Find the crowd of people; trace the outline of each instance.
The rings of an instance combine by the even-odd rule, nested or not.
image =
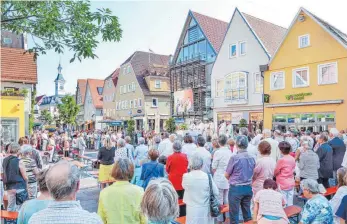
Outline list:
[[[223,134],[205,137],[201,135],[193,136],[188,133],[183,136],[164,132],[159,135],[147,135],[136,139],[136,145],[132,145],[132,138],[121,133],[109,132],[97,132],[50,134],[44,131],[5,146],[0,154],[2,179],[1,184],[2,200],[5,187],[8,200],[7,211],[19,211],[18,223],[155,223],[165,224],[174,223],[177,216],[186,216],[186,224],[202,224],[223,223],[228,219],[231,224],[255,221],[259,223],[290,223],[283,209],[294,204],[294,194],[305,199],[300,221],[301,224],[328,223],[344,223],[347,218],[347,134],[334,128],[320,133],[302,132],[286,132],[266,130],[249,133],[247,128],[240,128],[237,135],[229,137]],[[80,183],[80,177],[78,168],[66,160],[55,163],[53,151],[62,151],[64,157],[70,156],[74,150],[83,155],[86,148],[93,148],[98,151],[97,158],[99,166],[99,182],[115,182],[111,185],[103,184],[99,198],[97,215],[83,210],[76,198]],[[211,196],[216,197],[219,205],[229,205],[229,213],[211,214]],[[322,195],[325,189],[336,185],[338,189],[333,198],[327,198]],[[49,151],[49,162],[46,166],[42,160],[40,151]]]

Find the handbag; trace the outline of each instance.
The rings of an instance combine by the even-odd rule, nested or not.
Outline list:
[[[98,161],[94,161],[92,164],[93,168],[95,169],[99,169],[100,167],[100,161],[96,160]]]
[[[23,191],[16,193],[16,204],[19,205],[23,204],[25,201],[29,199],[29,197],[28,193],[26,189],[23,190]]]
[[[221,214],[220,205],[220,204],[218,200],[213,193],[212,186],[212,180],[211,175],[207,174],[208,176],[209,181],[210,197],[210,213],[212,217],[217,217]]]

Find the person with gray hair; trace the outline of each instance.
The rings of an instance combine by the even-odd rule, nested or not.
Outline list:
[[[231,157],[226,170],[225,176],[229,181],[229,193],[228,197],[229,203],[229,209],[230,223],[239,223],[239,210],[241,206],[243,216],[243,220],[245,223],[252,220],[251,211],[251,202],[253,194],[251,184],[255,166],[255,158],[247,152],[248,142],[247,136],[241,135],[236,137],[235,146],[236,146],[237,154]]]
[[[197,139],[197,145],[198,147],[195,153],[195,155],[197,154],[201,156],[203,159],[203,166],[202,171],[206,172],[204,173],[210,174],[211,172],[211,163],[212,157],[210,152],[206,150],[206,149],[204,146],[206,142],[205,139],[201,136],[200,135]]]
[[[176,219],[179,215],[179,211],[178,198],[177,194],[171,183],[167,179],[163,178],[159,178],[154,180],[151,180],[145,191],[141,204],[141,210],[143,214],[147,217],[150,223],[161,223],[166,224],[170,223]]]
[[[331,146],[333,150],[333,165],[334,179],[336,179],[336,173],[339,168],[342,167],[343,160],[346,152],[346,146],[343,141],[338,137],[339,133],[339,131],[335,128],[331,128],[330,131],[330,136],[332,139],[327,143]]]
[[[211,176],[201,170],[204,164],[204,160],[202,156],[198,154],[194,154],[190,161],[190,172],[183,175],[182,185],[185,191],[183,201],[186,205],[186,223],[210,224],[214,223],[214,218],[210,214],[210,193],[209,178],[212,184],[212,191],[215,196],[218,196],[219,192],[217,187]]]
[[[131,152],[132,157],[134,157],[134,150],[135,150],[133,145],[131,145],[131,138],[130,136],[126,136],[124,139],[126,143],[125,146],[125,148]],[[145,142],[143,137],[143,142],[142,144],[146,143]]]
[[[10,143],[7,153],[9,155],[5,158],[4,158],[2,166],[3,170],[3,176],[2,181],[3,181],[8,198],[8,202],[7,211],[19,211],[21,204],[18,205],[16,202],[16,195],[28,196],[26,191],[28,178],[27,178],[25,166],[23,162],[18,158],[18,156],[20,149],[20,145],[16,143]]]
[[[246,127],[241,127],[239,130],[239,135],[249,136],[248,135],[249,131],[248,130]]]
[[[136,186],[141,186],[143,185],[143,181],[141,180],[142,166],[143,163],[147,162],[148,158],[148,146],[145,145],[145,139],[142,137],[141,136],[138,140],[139,145],[136,148],[134,152],[135,168],[135,173],[132,179],[132,183],[138,185]]]
[[[303,193],[304,198],[308,199],[302,210],[300,224],[313,223],[333,223],[333,215],[332,208],[330,205],[328,200],[322,195],[319,193],[323,193],[317,181],[310,179],[306,179],[301,182],[301,186]]]
[[[80,183],[80,175],[79,171],[77,167],[71,163],[64,161],[62,161],[57,163],[50,167],[46,175],[46,184],[53,201],[49,204],[47,208],[36,213],[29,219],[29,224],[34,224],[38,223],[43,224],[74,223],[84,223],[99,224],[103,223],[99,216],[94,213],[90,213],[82,208],[79,201],[76,201],[76,196],[79,189]]]
[[[168,175],[168,178],[173,185],[179,197],[179,199],[183,199],[184,190],[182,186],[182,179],[184,174],[187,173],[188,164],[188,160],[187,155],[181,152],[182,151],[182,147],[181,142],[176,140],[173,144],[173,149],[174,153],[167,158],[166,167],[166,171]]]
[[[270,157],[271,157],[277,162],[281,155],[279,147],[278,148],[279,142],[271,138],[271,130],[267,129],[264,129],[263,132],[263,141],[267,141],[271,146],[271,152]]]
[[[306,179],[312,179],[317,181],[319,176],[318,173],[318,169],[320,168],[320,164],[318,155],[311,149],[309,145],[309,141],[305,140],[301,142],[301,146],[296,152],[296,160],[299,161],[298,166],[299,170],[299,175],[301,180]]]
[[[154,136],[153,140],[154,144],[153,142],[152,148],[153,148],[158,150],[159,149],[159,145],[161,141],[161,137],[159,135],[155,135],[157,136]]]
[[[160,135],[162,136],[162,140],[159,144],[158,149],[160,157],[161,155],[168,156],[170,153],[170,151],[166,152],[166,149],[170,149],[170,146],[167,146],[170,144],[172,147],[171,142],[169,138],[169,134],[168,132],[164,132]]]
[[[29,199],[33,199],[37,197],[37,190],[38,192],[37,185],[37,181],[36,176],[39,172],[39,171],[36,165],[36,162],[31,158],[33,149],[31,145],[26,144],[21,147],[21,152],[20,150],[21,156],[21,161],[24,165],[28,179],[27,187],[29,198]]]
[[[115,161],[119,159],[119,158],[123,158],[123,159],[127,158],[133,162],[133,158],[132,153],[129,149],[125,147],[126,145],[126,141],[123,139],[121,138],[117,140],[117,148],[115,152]]]

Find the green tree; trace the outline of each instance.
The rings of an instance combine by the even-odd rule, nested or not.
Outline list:
[[[77,114],[78,114],[80,109],[75,100],[73,96],[69,95],[67,95],[61,99],[62,103],[63,104],[58,104],[59,117],[59,121],[63,123],[63,124],[67,124],[69,126],[76,124],[76,120]]]
[[[239,124],[240,129],[242,127],[247,127],[248,125],[247,121],[244,119],[240,119]]]
[[[166,124],[166,128],[169,133],[173,133],[177,130],[176,129],[175,119],[171,117],[172,118],[168,118],[170,119],[166,120],[165,126]]]
[[[83,58],[94,58],[98,56],[94,53],[98,43],[97,37],[101,36],[103,41],[120,41],[122,35],[122,31],[117,17],[113,15],[110,9],[106,8],[96,9],[93,13],[91,10],[90,0],[72,1],[74,0],[56,1],[48,0],[50,1],[1,1],[1,23],[2,29],[8,30],[18,34],[26,33],[31,36],[34,46],[27,51],[34,54],[35,59],[39,54],[46,54],[46,51],[52,49],[59,53],[63,53],[66,48],[74,52],[74,54],[70,62],[73,62],[76,58],[80,60]]]
[[[128,120],[127,121],[127,135],[131,137],[132,141],[133,143],[134,141],[134,136],[133,136],[135,129],[135,121],[132,119]]]
[[[42,109],[40,118],[44,123],[45,124],[51,125],[53,121],[53,119],[51,113],[46,109],[44,110],[43,111]]]

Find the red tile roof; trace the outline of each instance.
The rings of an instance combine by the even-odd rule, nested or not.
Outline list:
[[[87,79],[78,79],[77,82],[78,87],[80,90],[80,92],[82,100],[82,104],[84,104],[85,99],[86,87],[87,83]]]
[[[24,55],[25,49],[20,49],[1,47],[1,81],[20,82],[30,83],[35,84],[37,83],[37,65],[34,59],[33,54],[25,53]]]
[[[98,88],[103,88],[104,84],[104,80],[92,79],[87,79],[88,87],[89,87],[92,98],[93,103],[96,109],[102,109],[103,107],[102,95],[103,94],[99,95],[98,90]]]
[[[280,45],[286,33],[287,29],[282,27],[266,21],[247,14],[246,13],[242,13],[242,14],[249,24],[262,43],[268,53],[271,57],[274,56],[275,53],[277,49]]]
[[[195,12],[192,11],[192,13],[197,22],[208,39],[217,53],[218,53],[220,49],[222,44],[228,27],[228,23],[202,14]]]

